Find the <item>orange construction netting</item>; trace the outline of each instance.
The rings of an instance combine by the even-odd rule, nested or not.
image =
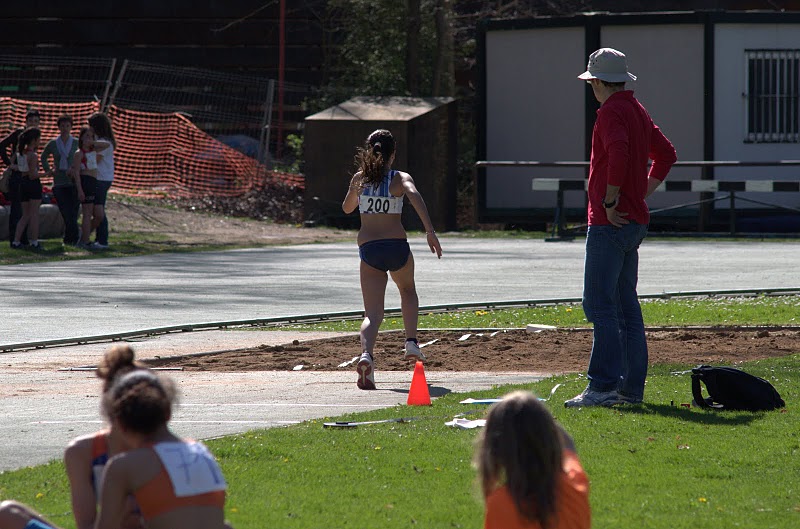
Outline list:
[[[0,139],[4,138],[11,132],[25,125],[25,116],[29,108],[36,108],[40,114],[40,128],[42,132],[42,139],[40,143],[39,154],[49,140],[58,136],[57,118],[65,114],[72,116],[74,125],[73,134],[77,138],[81,126],[87,123],[88,117],[99,109],[99,102],[77,103],[59,103],[32,101],[2,97],[0,101]],[[52,186],[52,178],[47,177],[42,179],[43,186]]]
[[[150,197],[194,198],[206,196],[239,196],[253,189],[276,183],[302,188],[305,182],[301,175],[267,171],[263,164],[214,138],[201,130],[186,117],[176,113],[156,113],[128,110],[111,105],[108,111],[116,138],[114,183],[111,189],[112,193]],[[4,136],[23,124],[28,108],[36,108],[40,111],[43,136],[40,149],[51,139],[58,135],[57,118],[63,114],[70,114],[74,121],[73,135],[77,137],[80,127],[86,123],[88,116],[99,109],[99,103],[49,103],[0,97],[0,135]],[[43,179],[44,185],[49,185],[52,179]]]

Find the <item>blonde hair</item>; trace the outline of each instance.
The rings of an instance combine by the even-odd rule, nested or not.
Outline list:
[[[474,460],[484,497],[500,486],[506,485],[519,512],[523,517],[544,527],[548,527],[556,511],[556,491],[563,458],[563,440],[560,429],[548,410],[530,392],[518,391],[506,396],[489,410],[485,427],[476,440],[476,448]]]

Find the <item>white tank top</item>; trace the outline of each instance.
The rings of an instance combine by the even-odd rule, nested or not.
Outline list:
[[[83,160],[81,163],[81,169],[89,171],[98,169],[97,158],[97,153],[94,151],[85,152],[81,151],[82,154],[85,159],[85,163]]]
[[[102,158],[97,164],[97,180],[113,182],[115,169],[114,158],[114,149],[113,144],[101,152]],[[110,139],[100,138],[102,140],[111,143]]]
[[[384,176],[380,184],[373,186],[369,185],[365,187],[359,199],[359,212],[362,214],[401,214],[403,207],[403,197],[396,197],[392,196],[389,190],[392,179],[397,172],[393,170]]]
[[[29,164],[28,165],[27,155],[22,153],[17,153],[17,161],[18,171],[22,173],[26,173],[30,171]]]

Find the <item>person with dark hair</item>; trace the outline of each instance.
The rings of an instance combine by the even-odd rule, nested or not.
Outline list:
[[[88,435],[82,436],[72,440],[65,451],[64,461],[70,485],[72,507],[77,529],[92,529],[96,520],[102,485],[102,473],[109,459],[115,455],[124,452],[130,448],[126,443],[118,430],[113,426]],[[126,345],[119,345],[111,348],[104,356],[96,372],[98,378],[102,380],[102,394],[106,395],[117,378],[136,369],[145,369],[136,362],[133,349]],[[136,529],[142,527],[140,516],[134,501],[130,501],[121,528],[126,529]]]
[[[63,239],[64,244],[74,245],[79,241],[78,219],[83,192],[81,188],[78,174],[72,168],[73,157],[78,147],[78,141],[70,134],[73,124],[72,117],[66,114],[60,116],[57,121],[59,136],[48,142],[41,154],[41,161],[44,171],[53,176],[53,194],[65,225],[65,231]],[[49,163],[49,157],[53,158],[54,166],[52,170]]]
[[[108,249],[108,243],[109,233],[108,220],[105,214],[105,206],[108,193],[114,178],[114,152],[117,146],[110,119],[105,113],[98,112],[91,115],[88,119],[88,124],[93,130],[97,139],[110,145],[103,153],[102,157],[98,159],[96,190],[94,205],[94,215],[96,226],[96,240],[89,247],[90,249],[101,250]]]
[[[82,248],[90,248],[89,240],[92,232],[99,224],[94,217],[95,202],[97,187],[97,176],[98,160],[102,160],[102,152],[110,147],[110,143],[96,140],[92,127],[85,126],[81,128],[78,140],[79,151],[77,155],[73,157],[73,164],[72,168],[79,176],[81,190],[83,194],[82,205],[81,237],[77,245]]]
[[[19,128],[11,132],[10,134],[0,141],[0,157],[5,165],[12,167],[12,171],[9,182],[9,191],[5,196],[10,203],[9,220],[9,229],[8,234],[9,244],[13,243],[17,225],[22,216],[22,204],[20,192],[20,186],[22,182],[22,176],[16,168],[16,158],[18,139],[21,133],[27,128],[39,127],[40,123],[40,115],[38,110],[32,109],[27,112],[25,120],[25,127]],[[27,234],[23,234],[21,242],[23,246],[28,244]]]
[[[485,501],[484,529],[588,529],[591,525],[588,478],[579,461],[571,437],[558,425],[544,405],[530,392],[518,391],[505,396],[489,410],[484,428],[477,438],[474,460]]]
[[[29,238],[29,248],[39,251],[40,245],[38,240],[39,230],[39,209],[42,199],[42,189],[41,178],[46,174],[39,172],[39,159],[36,154],[41,136],[41,130],[35,127],[24,130],[20,135],[18,141],[16,162],[18,170],[23,177],[20,186],[20,196],[22,203],[22,216],[17,226],[11,247],[15,249],[22,249],[21,237],[26,231]]]
[[[577,77],[589,83],[600,105],[593,131],[588,188],[588,224],[584,273],[583,307],[587,320],[593,323],[593,342],[588,369],[588,385],[582,393],[564,403],[566,407],[611,406],[617,404],[637,404],[642,402],[648,365],[648,355],[643,318],[637,295],[639,248],[647,234],[650,215],[646,200],[662,182],[677,159],[675,149],[630,90],[625,89],[625,82],[637,78],[628,71],[626,56],[613,48],[601,48],[590,55],[587,70]],[[654,161],[648,172],[648,161]]]
[[[109,459],[115,455],[124,452],[130,448],[118,430],[112,426],[95,433],[79,437],[71,441],[65,451],[64,458],[65,467],[70,484],[71,502],[77,529],[94,529],[102,486],[102,474]],[[134,350],[125,344],[113,347],[105,353],[96,372],[97,377],[102,380],[102,394],[104,395],[113,387],[113,383],[120,377],[135,370],[145,368],[134,360]],[[21,504],[7,501],[0,510],[0,529],[17,528],[35,529],[49,527],[41,516]],[[143,529],[140,513],[132,499],[127,502],[121,523],[118,529]]]
[[[174,383],[146,369],[135,369],[113,375],[113,383],[103,396],[103,410],[128,450],[113,456],[105,466],[102,476],[102,488],[100,494],[100,510],[93,529],[118,529],[124,526],[126,516],[130,514],[130,497],[134,497],[142,519],[143,526],[149,529],[174,529],[180,527],[196,529],[231,529],[224,519],[224,507],[227,484],[215,459],[203,444],[177,437],[167,428],[176,394]],[[4,502],[0,507],[0,529],[57,529],[39,515],[18,502]]]
[[[358,378],[357,385],[360,389],[375,389],[373,350],[384,314],[384,297],[389,273],[399,290],[405,334],[405,358],[415,361],[425,359],[417,343],[418,299],[414,279],[414,261],[401,220],[403,197],[407,197],[422,221],[431,252],[441,258],[442,250],[424,201],[409,173],[390,169],[396,154],[395,140],[390,131],[379,129],[369,135],[363,148],[358,148],[355,160],[357,171],[351,179],[342,207],[346,214],[359,208],[361,225],[358,235],[361,289],[365,307],[365,317],[360,330],[361,356],[357,365]]]

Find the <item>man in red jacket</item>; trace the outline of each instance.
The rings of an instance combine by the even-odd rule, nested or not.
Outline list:
[[[583,308],[588,320],[593,323],[593,343],[588,370],[589,386],[579,395],[565,402],[565,407],[611,406],[617,403],[642,403],[648,361],[648,355],[643,320],[636,289],[638,278],[638,247],[647,234],[649,211],[645,199],[660,185],[676,160],[675,148],[654,123],[646,110],[625,86],[626,81],[637,79],[628,71],[625,55],[615,49],[601,48],[590,55],[587,71],[577,77],[590,84],[596,98],[601,103],[593,130],[590,169],[588,184],[588,224],[584,278]],[[648,160],[654,161],[648,172]]]

